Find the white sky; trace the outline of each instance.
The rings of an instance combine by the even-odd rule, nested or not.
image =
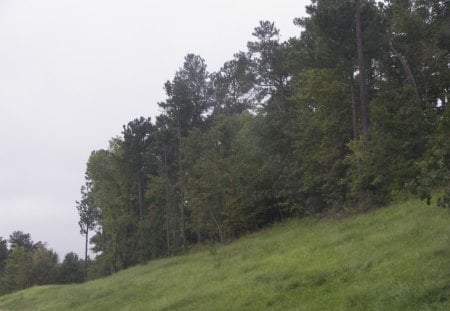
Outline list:
[[[92,150],[106,148],[110,138],[120,134],[123,125],[139,116],[154,116],[159,114],[157,102],[165,99],[163,88],[164,82],[172,79],[188,52],[198,54],[205,58],[209,72],[217,70],[239,50],[246,50],[246,42],[252,40],[251,34],[260,20],[272,20],[280,28],[282,41],[298,35],[301,30],[291,23],[294,18],[304,15],[304,8],[309,0],[154,0],[0,0],[0,237],[7,238],[15,229],[30,233],[34,241],[44,241],[62,257],[71,250],[83,255],[84,241],[79,231],[75,202],[80,196],[80,187],[84,182],[85,164]]]

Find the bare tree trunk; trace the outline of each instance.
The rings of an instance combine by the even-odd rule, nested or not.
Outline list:
[[[185,221],[184,200],[184,195],[183,190],[180,185],[179,190],[180,190],[181,210],[181,230],[180,234],[182,245],[182,251],[185,252],[186,248],[185,226]],[[178,146],[178,150],[179,172],[179,183],[183,173],[182,161],[181,152],[181,134],[180,123],[179,108],[177,111],[178,138],[179,142]]]
[[[139,221],[141,222],[143,219],[143,201],[142,184],[142,173],[140,170],[138,178],[138,191],[139,209]]]
[[[390,46],[391,50],[393,54],[396,58],[398,58],[402,65],[404,71],[409,83],[410,83],[414,90],[417,97],[422,101],[422,97],[421,97],[416,84],[414,77],[406,60],[405,57],[394,48],[391,41]]]
[[[164,159],[165,179],[165,208],[166,224],[167,254],[168,258],[170,255],[170,241],[169,222],[169,216],[168,197],[169,197],[168,190],[169,185],[168,184],[168,179],[167,160],[167,156],[166,145],[164,148]]]
[[[142,178],[143,180],[142,171],[142,167],[139,172],[138,181],[138,190],[139,210],[139,240],[140,256],[139,260],[141,263],[144,262],[144,244],[143,223],[143,183]]]
[[[349,82],[350,86],[351,98],[352,108],[352,112],[353,132],[353,136],[356,141],[358,139],[357,126],[356,104],[356,102],[354,86],[353,71],[350,75]]]
[[[208,209],[209,212],[211,217],[216,225],[219,235],[220,241],[222,244],[224,240],[223,235],[222,229],[218,222],[216,218],[210,209]]]
[[[117,266],[117,257],[118,247],[117,232],[115,235],[114,246],[113,263],[113,271],[114,273],[118,271]]]
[[[88,256],[88,239],[89,231],[87,228],[86,232],[85,241],[85,259],[84,276],[84,280],[86,283],[87,279],[87,270],[88,264],[87,260]]]
[[[361,109],[362,129],[362,133],[365,141],[367,141],[368,132],[369,126],[368,98],[367,83],[367,77],[365,61],[363,52],[362,29],[360,0],[355,0],[355,12],[356,34],[356,43],[357,47],[358,63],[360,83],[360,99]]]

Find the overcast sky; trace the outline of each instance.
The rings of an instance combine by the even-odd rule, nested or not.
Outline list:
[[[160,113],[156,104],[164,98],[163,83],[172,79],[187,53],[199,54],[205,59],[210,72],[215,71],[236,52],[246,49],[246,42],[253,39],[251,35],[259,20],[272,20],[280,28],[282,41],[299,34],[300,29],[293,25],[292,19],[304,15],[304,7],[310,1],[294,0],[146,0],[0,0],[0,237],[7,238],[15,229],[30,233],[34,241],[44,241],[62,257],[71,250],[83,254],[83,237],[79,234],[78,219],[75,202],[80,196],[80,187],[84,181],[85,164],[92,150],[106,148],[110,138],[120,134],[122,125],[139,116],[154,116]]]

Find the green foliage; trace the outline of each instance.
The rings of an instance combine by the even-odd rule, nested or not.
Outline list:
[[[286,42],[280,41],[278,28],[271,21],[261,21],[253,31],[254,40],[247,43],[247,51],[239,52],[216,73],[209,73],[204,59],[194,54],[187,54],[182,66],[164,86],[168,98],[158,104],[162,111],[153,124],[149,118],[140,117],[125,125],[121,136],[112,139],[107,150],[94,151],[88,161],[85,186],[79,204],[81,232],[96,231],[90,242],[98,255],[90,270],[93,277],[109,274],[149,260],[185,252],[199,242],[229,241],[242,234],[289,217],[322,214],[346,208],[364,210],[370,207],[388,204],[400,193],[412,190],[422,198],[430,199],[433,189],[442,189],[444,194],[438,205],[448,206],[449,163],[448,94],[449,90],[448,1],[362,1],[314,0],[307,8],[307,16],[295,21],[301,28],[301,35]]]
[[[259,26],[254,29],[253,36],[258,40],[253,42],[248,42],[247,45],[254,72],[256,98],[260,104],[272,106],[271,108],[281,110],[285,110],[285,100],[288,94],[288,89],[289,69],[287,61],[288,50],[287,45],[279,41],[279,30],[272,21],[260,21]]]
[[[345,91],[346,82],[341,79],[336,71],[328,69],[307,70],[302,77],[297,80],[296,90],[298,90],[294,98],[297,105],[294,110],[298,116],[291,129],[294,147],[290,173],[294,175],[290,179],[297,179],[298,191],[301,199],[298,203],[301,208],[302,213],[316,213],[328,208],[337,206],[344,202],[346,193],[346,185],[344,181],[347,165],[344,160],[349,153],[346,145],[352,138],[351,108],[349,94]]]
[[[46,248],[43,244],[39,244],[36,248],[32,255],[31,272],[31,278],[30,282],[34,285],[39,285],[54,284],[58,282],[58,257],[56,253],[52,250]],[[27,269],[24,266],[23,269]]]
[[[449,44],[449,35],[448,31],[449,19],[448,1],[431,0],[433,1],[390,1],[383,12],[388,25],[391,47],[398,51],[408,64],[417,86],[417,93],[425,103],[431,102],[436,104],[438,99],[444,100],[449,87],[450,75],[448,68]],[[403,70],[399,70],[401,66],[398,57],[393,57],[385,62],[390,65],[383,69],[390,75],[395,75],[396,79],[390,79],[391,83],[403,82],[407,80]]]
[[[91,184],[87,181],[86,185],[81,187],[81,191],[82,197],[81,201],[77,201],[76,205],[80,218],[79,224],[80,228],[80,234],[87,234],[91,231],[95,229],[96,225],[96,221],[98,220],[98,214],[99,212],[97,208],[95,208],[93,198],[91,192]]]
[[[130,183],[130,179],[121,165],[122,161],[123,151],[120,146],[121,142],[117,139],[111,141],[111,145],[110,150],[102,150],[92,153],[88,163],[87,175],[92,183],[92,188],[91,190],[95,206],[101,213],[99,220],[99,224],[103,229],[101,239],[93,240],[99,242],[96,246],[95,250],[99,252],[111,253],[110,259],[113,272],[137,263],[139,255],[138,250],[139,243],[138,234],[139,211],[134,207],[133,202],[136,198]]]
[[[25,249],[21,246],[17,246],[12,249],[7,261],[4,274],[3,282],[4,292],[9,292],[17,290],[24,289],[31,286],[32,282],[32,254]]]
[[[8,257],[9,253],[7,242],[7,241],[0,237],[0,279],[3,275],[4,270],[6,263],[6,261]]]
[[[349,173],[352,189],[351,196],[363,202],[379,205],[385,204],[391,200],[395,194],[408,186],[419,173],[413,163],[422,157],[430,129],[427,123],[427,112],[415,96],[411,88],[407,87],[400,94],[392,89],[392,93],[386,93],[371,102],[371,116],[372,121],[368,144],[363,141],[353,142],[349,145],[354,153],[349,157],[352,169]]]
[[[304,29],[300,39],[307,45],[302,53],[304,58],[304,66],[310,68],[338,68],[348,75],[353,72],[353,66],[356,61],[357,55],[355,39],[354,1],[346,0],[322,0],[313,2],[305,8],[309,16],[296,19],[295,23]],[[381,51],[380,48],[384,44],[383,40],[384,26],[376,7],[372,1],[367,1],[363,5],[361,14],[365,51],[372,58]]]
[[[437,203],[438,206],[445,208],[450,209],[450,191],[447,191],[443,196],[438,198]]]
[[[443,207],[449,207],[450,179],[450,142],[448,138],[450,134],[450,109],[446,106],[443,113],[439,119],[439,123],[423,158],[417,162],[417,166],[420,172],[415,182],[415,191],[421,199],[427,200],[428,204],[430,203],[433,189],[440,188],[444,191],[444,195],[439,200],[439,205]]]
[[[84,279],[84,262],[78,258],[78,255],[70,251],[65,257],[59,269],[59,277],[58,282],[62,284],[81,283]]]
[[[25,234],[19,230],[10,235],[11,250],[7,251],[6,243],[1,243],[5,247],[1,247],[8,252],[2,254],[3,258],[0,262],[1,266],[0,275],[0,294],[14,291],[26,288],[35,285],[54,284],[58,282],[59,267],[58,262],[58,257],[56,253],[50,249],[47,249],[43,243],[39,242],[35,244],[32,242],[30,234]]]
[[[306,10],[307,16],[294,21],[301,27],[301,35],[284,42],[280,40],[278,28],[271,21],[261,21],[253,33],[254,39],[215,73],[209,73],[204,58],[194,54],[186,55],[182,66],[164,86],[167,98],[158,104],[162,111],[154,120],[142,116],[124,125],[120,136],[112,138],[107,149],[93,151],[87,163],[85,182],[81,189],[81,199],[75,203],[80,219],[80,231],[86,238],[85,261],[80,260],[73,252],[67,255],[58,272],[57,255],[40,242],[34,243],[29,235],[17,230],[9,237],[10,247],[0,237],[0,292],[7,292],[39,284],[80,282],[80,266],[85,264],[85,279],[94,279],[155,259],[185,253],[197,243],[209,244],[213,270],[221,271],[228,260],[216,250],[215,242],[228,242],[246,233],[293,216],[304,216],[358,210],[389,204],[399,193],[411,190],[430,203],[433,190],[438,192],[437,205],[450,208],[450,114],[448,96],[450,90],[449,17],[448,1],[364,0],[313,0]],[[354,295],[333,302],[343,308],[365,309],[398,306],[401,310],[415,306],[410,301],[426,301],[445,294],[447,289],[438,284],[420,297],[405,293],[409,301],[403,302],[388,295],[381,301],[377,300],[377,289],[368,292],[366,282],[376,278],[373,259],[364,257],[362,262],[336,267],[325,261],[324,267],[304,262],[310,268],[303,270],[291,266],[295,280],[284,270],[273,276],[268,269],[247,277],[241,292],[253,297],[246,288],[268,289],[268,284],[279,282],[283,290],[271,289],[267,299],[257,297],[255,309],[273,308],[286,309],[292,307],[285,298],[289,295],[307,301],[309,291],[316,290],[326,302],[329,292],[340,294],[340,286],[361,275],[367,274],[359,289],[345,288]],[[180,308],[199,297],[197,292],[166,307],[170,309]],[[329,257],[326,242],[314,262]],[[94,261],[88,260],[88,242],[97,256]],[[251,308],[243,294],[229,301],[244,299],[243,308]],[[181,284],[192,276],[186,272],[178,276]],[[273,246],[262,245],[269,255],[278,242]],[[254,250],[248,257],[263,257]],[[336,245],[346,245],[344,236],[343,241],[335,241]],[[257,269],[249,265],[243,273]],[[300,231],[297,237],[312,233]],[[360,240],[348,237],[355,245]],[[209,292],[214,297],[221,295],[217,292]],[[316,304],[314,308],[329,309]],[[413,281],[425,281],[414,276]]]
[[[14,231],[9,237],[8,241],[10,245],[11,250],[17,247],[21,247],[27,252],[31,252],[35,250],[37,245],[38,244],[34,244],[31,238],[31,234],[25,233],[21,231]]]
[[[79,285],[37,287],[13,294],[0,297],[0,309],[8,310],[231,310],[448,310],[450,306],[450,294],[448,272],[450,268],[449,256],[450,218],[449,212],[414,200],[347,219],[321,219],[310,217],[300,220],[292,220],[255,234],[249,235],[229,245],[215,247],[215,252],[206,249],[189,255],[153,261],[147,265],[135,267],[106,278]]]
[[[231,115],[237,113],[241,113],[249,109],[253,108],[256,103],[251,93],[252,93],[256,77],[251,59],[245,53],[241,52],[236,54],[234,59],[226,62],[218,72],[212,75],[213,97],[213,108],[214,106],[213,116],[222,115]]]
[[[187,168],[186,177],[183,181],[186,192],[186,196],[191,212],[191,223],[193,232],[204,239],[212,240],[227,241],[239,235],[252,227],[257,227],[267,221],[264,217],[265,211],[260,209],[261,198],[262,194],[256,188],[260,177],[254,174],[263,163],[260,152],[252,140],[252,127],[255,119],[248,113],[234,116],[217,119],[213,126],[206,132],[191,132],[184,146],[185,164]]]
[[[165,83],[165,88],[168,99],[164,102],[158,103],[168,117],[172,127],[179,127],[180,133],[183,137],[186,136],[188,130],[192,127],[197,127],[201,126],[204,120],[204,114],[211,106],[210,100],[212,92],[210,85],[210,76],[206,69],[206,63],[200,56],[192,54],[188,54],[185,59],[183,66],[175,75],[174,79]]]

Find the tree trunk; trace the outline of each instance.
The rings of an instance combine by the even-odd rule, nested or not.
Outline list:
[[[117,264],[118,242],[117,233],[115,233],[114,244],[113,262],[113,271],[114,273],[118,271]]]
[[[219,223],[214,215],[210,209],[208,209],[209,212],[211,217],[216,225],[219,235],[220,242],[223,243],[224,240],[223,235],[222,229]]]
[[[185,252],[186,248],[185,226],[185,221],[184,200],[184,195],[183,190],[181,186],[179,186],[180,193],[181,207],[181,227],[180,236],[182,244],[182,251]],[[178,150],[179,172],[179,178],[178,182],[180,183],[180,179],[182,178],[183,170],[182,164],[181,149],[181,134],[180,123],[179,108],[177,111],[177,115],[178,141],[179,139],[178,146]]]
[[[353,71],[350,75],[349,81],[350,87],[351,96],[352,110],[352,114],[353,130],[353,134],[354,140],[357,140],[358,138],[357,127],[357,121],[356,106],[356,102],[354,86]]]
[[[367,76],[364,56],[363,52],[362,29],[360,0],[355,0],[355,13],[356,35],[356,43],[357,47],[358,63],[360,83],[360,99],[361,109],[362,129],[362,133],[365,141],[367,141],[368,132],[369,126],[368,98],[367,83]]]
[[[87,279],[87,270],[88,264],[87,260],[88,256],[88,235],[89,231],[87,228],[85,236],[85,259],[84,276],[84,280],[86,283]]]
[[[139,260],[142,264],[144,262],[144,258],[145,254],[144,249],[144,244],[143,223],[143,184],[142,167],[139,172],[138,181],[138,190],[139,210],[139,250],[140,248]]]
[[[167,159],[167,155],[166,146],[164,146],[164,159],[165,179],[165,206],[166,226],[166,234],[167,252],[167,256],[170,257],[170,240],[169,221],[169,214],[168,197],[169,199],[168,189],[169,185],[168,184],[168,180]]]

